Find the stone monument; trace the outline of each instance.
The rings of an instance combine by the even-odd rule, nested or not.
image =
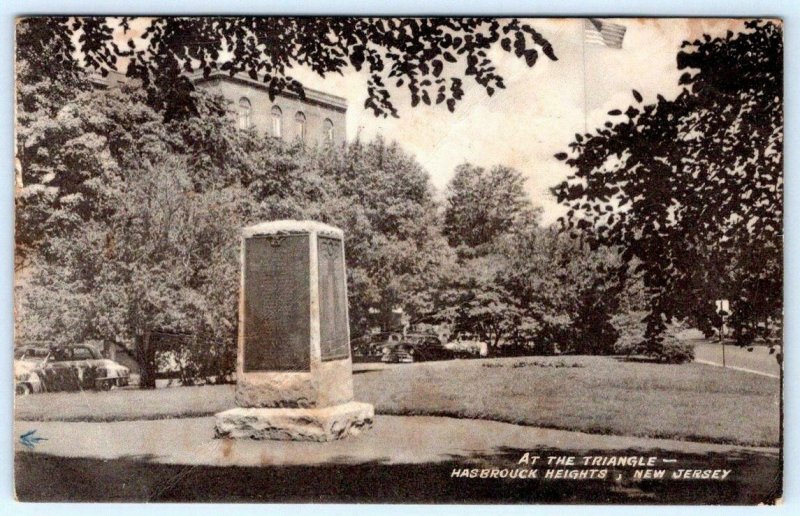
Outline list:
[[[337,228],[317,222],[288,220],[263,223],[243,229],[241,252],[241,275],[237,366],[236,407],[216,415],[216,437],[289,440],[330,441],[357,434],[371,426],[374,415],[373,406],[353,401],[352,363],[350,352],[343,232]]]

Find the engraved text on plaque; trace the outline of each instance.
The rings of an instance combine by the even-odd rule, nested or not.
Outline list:
[[[320,236],[318,242],[320,321],[320,334],[321,360],[326,361],[349,358],[348,326],[347,313],[347,301],[345,291],[345,279],[344,259],[341,239]]]
[[[310,300],[309,283],[309,234],[290,234],[251,237],[245,240],[245,274],[244,281],[245,297],[243,367],[244,372],[263,371],[306,371],[310,370],[309,341]]]

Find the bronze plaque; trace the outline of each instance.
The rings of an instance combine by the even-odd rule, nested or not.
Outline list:
[[[350,354],[348,335],[347,303],[345,287],[346,280],[342,242],[338,238],[324,237],[318,237],[320,320],[320,333],[321,355],[322,361],[328,361],[349,358]]]
[[[244,309],[244,346],[243,367],[245,372],[264,371],[310,371],[310,303],[309,280],[309,236],[305,234],[293,235],[273,235],[253,237],[245,240]]]

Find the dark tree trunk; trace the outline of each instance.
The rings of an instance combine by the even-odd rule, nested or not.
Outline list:
[[[152,345],[149,331],[145,331],[142,335],[136,335],[136,359],[139,365],[140,371],[140,389],[155,389],[156,371],[155,350]]]

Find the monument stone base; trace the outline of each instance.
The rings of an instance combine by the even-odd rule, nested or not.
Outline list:
[[[372,426],[374,415],[373,405],[357,402],[348,402],[343,404],[320,408],[250,408],[238,407],[216,414],[215,438],[243,438],[271,440],[288,440],[326,442],[357,435]]]

